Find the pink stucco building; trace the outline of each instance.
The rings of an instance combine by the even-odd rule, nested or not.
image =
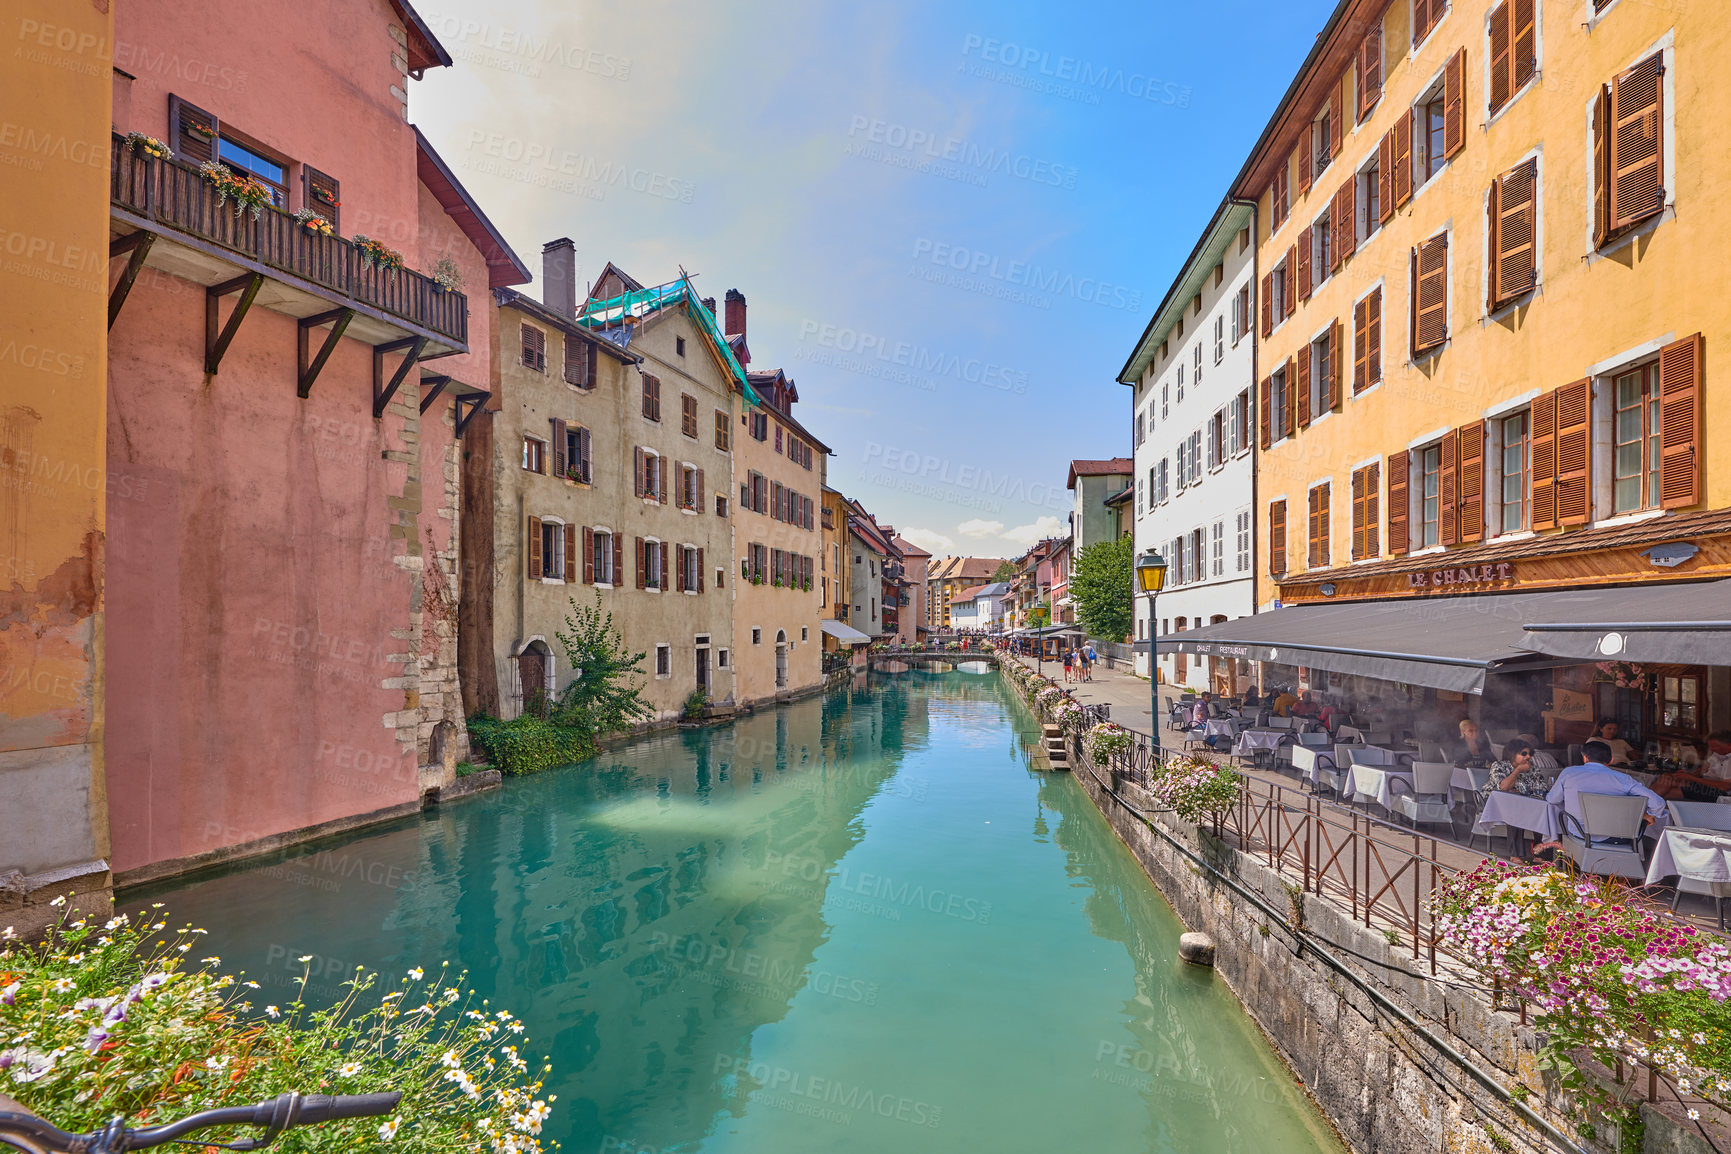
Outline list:
[[[115,256],[108,374],[109,548],[106,770],[114,868],[120,884],[413,808],[463,742],[456,655],[461,422],[487,399],[490,372],[489,289],[528,281],[527,271],[407,117],[409,80],[452,59],[402,0],[314,0],[289,8],[236,8],[209,0],[129,0],[116,8],[110,231]],[[201,162],[214,159],[256,182],[259,216],[218,201]],[[126,141],[128,131],[165,141],[172,160]],[[330,235],[295,218],[302,209],[328,220]],[[360,233],[398,254],[365,252]]]

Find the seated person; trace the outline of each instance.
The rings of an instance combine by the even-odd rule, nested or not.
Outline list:
[[[1339,724],[1348,717],[1347,711],[1331,703],[1323,706],[1316,715],[1321,724],[1331,733],[1337,729]]]
[[[1262,700],[1255,686],[1253,685],[1243,693],[1242,701],[1243,705],[1247,707],[1262,705]]]
[[[1289,713],[1294,716],[1312,718],[1317,716],[1320,710],[1315,691],[1305,691],[1298,702],[1290,708]]]
[[[1582,820],[1579,796],[1583,793],[1622,796],[1638,796],[1645,799],[1644,824],[1650,825],[1666,812],[1666,803],[1661,797],[1628,775],[1607,765],[1612,751],[1606,743],[1595,739],[1587,742],[1582,749],[1586,764],[1566,768],[1558,776],[1544,799],[1552,805],[1561,804],[1564,813],[1579,824]],[[1561,848],[1560,842],[1546,842],[1534,847],[1535,851]]]
[[[1615,720],[1605,720],[1600,723],[1596,731],[1596,738],[1611,749],[1611,757],[1606,764],[1617,766],[1630,766],[1636,757],[1634,748],[1627,742],[1618,737],[1619,725]]]
[[[1464,719],[1459,723],[1460,743],[1456,750],[1455,764],[1464,766],[1469,765],[1476,767],[1488,765],[1495,754],[1489,740],[1482,732],[1477,722],[1470,719]]]
[[[1289,689],[1283,689],[1271,702],[1272,713],[1276,716],[1284,718],[1290,716],[1292,707],[1298,703],[1298,697]]]
[[[1677,771],[1662,775],[1654,784],[1654,790],[1661,796],[1673,799],[1684,799],[1686,786],[1705,801],[1707,793],[1722,794],[1731,791],[1731,730],[1720,730],[1710,734],[1707,739],[1708,753],[1697,772]]]
[[[1505,745],[1504,757],[1491,763],[1489,778],[1480,792],[1482,797],[1499,790],[1531,797],[1545,797],[1552,785],[1551,778],[1534,765],[1534,750],[1530,744],[1517,739]]]

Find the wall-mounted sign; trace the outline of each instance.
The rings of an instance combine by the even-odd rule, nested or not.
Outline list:
[[[1512,580],[1516,577],[1516,566],[1511,562],[1502,562],[1463,567],[1450,567],[1427,570],[1408,571],[1407,576],[1409,589],[1480,586]]]

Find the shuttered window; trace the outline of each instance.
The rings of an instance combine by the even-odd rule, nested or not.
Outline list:
[[[1333,266],[1338,269],[1343,262],[1355,252],[1357,240],[1356,219],[1356,174],[1343,182],[1333,198],[1334,238]]]
[[[1393,217],[1395,208],[1394,182],[1396,129],[1391,128],[1379,142],[1377,170],[1378,186],[1378,222],[1386,224]]]
[[[594,388],[598,359],[598,351],[595,345],[578,337],[567,334],[564,339],[564,352],[563,375],[566,383],[582,389]]]
[[[1271,412],[1272,394],[1272,382],[1270,377],[1264,377],[1259,384],[1257,406],[1259,430],[1259,447],[1264,451],[1270,447],[1272,440],[1271,432],[1272,428]]]
[[[563,478],[568,475],[568,443],[566,422],[561,419],[550,419],[553,462],[552,476]]]
[[[1325,568],[1330,565],[1330,522],[1331,484],[1325,483],[1310,489],[1309,494],[1308,554],[1307,566],[1312,569]]]
[[[1379,19],[1368,30],[1360,46],[1356,62],[1358,121],[1363,123],[1380,98],[1382,89],[1383,25]]]
[[[1458,450],[1457,540],[1462,543],[1481,541],[1485,534],[1485,455],[1486,433],[1484,422],[1480,421],[1463,426],[1456,431]]]
[[[1323,407],[1331,412],[1340,410],[1342,403],[1341,379],[1343,370],[1342,361],[1342,346],[1343,326],[1338,319],[1331,323],[1326,339],[1326,364],[1322,379]]]
[[[1354,560],[1370,559],[1380,555],[1380,521],[1379,508],[1380,486],[1380,464],[1372,463],[1354,471],[1352,478],[1352,556]]]
[[[1283,575],[1287,570],[1287,502],[1283,499],[1269,503],[1269,554],[1270,574],[1276,576]]]
[[[714,410],[715,430],[715,450],[722,452],[728,452],[730,447],[730,426],[728,413],[723,410]]]
[[[528,519],[527,546],[528,563],[526,569],[526,578],[532,581],[537,580],[541,577],[544,566],[542,520],[531,515]]]
[[[1529,416],[1529,446],[1528,450],[1530,527],[1535,530],[1553,529],[1557,526],[1555,482],[1556,466],[1556,397],[1554,392],[1548,392],[1534,399]]]
[[[545,344],[545,335],[540,329],[524,323],[521,327],[521,364],[536,371],[544,372],[546,367]]]
[[[681,426],[683,435],[692,439],[696,439],[699,433],[698,416],[698,401],[693,395],[681,393]]]
[[[1297,244],[1289,247],[1280,269],[1280,280],[1282,285],[1281,302],[1283,309],[1283,317],[1290,318],[1296,309],[1297,295],[1296,291]]]
[[[1445,159],[1455,157],[1465,146],[1465,100],[1464,96],[1466,64],[1466,53],[1463,47],[1448,62],[1444,70],[1443,155]]]
[[[1408,110],[1397,118],[1394,128],[1392,192],[1395,208],[1404,207],[1410,200],[1413,193],[1413,163],[1412,152],[1414,111]]]
[[[658,422],[661,418],[660,403],[660,382],[658,377],[644,372],[641,376],[642,406],[642,415],[647,419]]]
[[[1430,239],[1413,249],[1411,255],[1412,281],[1412,352],[1415,357],[1441,346],[1448,338],[1447,310],[1448,234],[1444,233]]]
[[[1315,170],[1313,157],[1314,153],[1313,136],[1315,126],[1313,122],[1302,127],[1289,162],[1297,175],[1297,192],[1299,196],[1306,195],[1312,186]]]
[[[1531,80],[1536,71],[1535,0],[1505,0],[1492,10],[1489,19],[1489,52],[1490,58],[1488,103],[1490,114],[1495,115]]]
[[[177,157],[199,164],[214,159],[220,132],[220,120],[214,115],[171,94],[169,102],[170,134],[170,147]]]
[[[1262,337],[1266,338],[1271,335],[1273,329],[1272,288],[1274,275],[1272,271],[1262,277],[1260,285],[1260,329]]]
[[[1414,47],[1422,43],[1444,16],[1448,7],[1448,0],[1413,0],[1413,22],[1411,40]]]
[[[1556,471],[1554,484],[1558,525],[1564,526],[1584,524],[1590,519],[1590,471],[1591,457],[1590,410],[1591,380],[1584,379],[1556,389],[1556,427],[1555,442]]]
[[[1381,287],[1354,306],[1354,356],[1353,391],[1355,395],[1380,382],[1381,376]]]
[[[1663,54],[1656,53],[1617,76],[1601,95],[1595,117],[1595,235],[1599,243],[1664,210],[1666,194],[1663,182]]]
[[[1409,519],[1410,515],[1409,494],[1410,452],[1403,450],[1389,455],[1387,462],[1388,549],[1391,555],[1405,555],[1409,550]]]
[[[1451,430],[1440,443],[1438,542],[1446,546],[1458,544],[1459,515],[1460,443],[1458,430]]]
[[[1492,181],[1489,198],[1488,216],[1491,298],[1488,306],[1494,311],[1532,290],[1536,283],[1536,264],[1537,160],[1533,157]]]
[[[1313,291],[1312,274],[1312,263],[1313,251],[1312,232],[1308,227],[1301,232],[1296,247],[1297,298],[1301,300],[1308,300]]]
[[[1702,498],[1700,445],[1703,407],[1702,372],[1703,337],[1698,333],[1661,349],[1659,365],[1661,458],[1660,463],[1660,504],[1666,510],[1698,504]]]
[[[1307,345],[1299,349],[1296,360],[1296,426],[1301,429],[1306,428],[1310,425],[1312,417],[1311,392],[1312,346]]]
[[[1283,390],[1283,397],[1280,429],[1283,436],[1291,437],[1295,432],[1296,402],[1296,385],[1297,375],[1295,361],[1290,357],[1285,364],[1281,376],[1281,383]]]
[[[303,177],[304,205],[329,221],[336,233],[340,235],[340,183],[334,178],[308,165],[303,165]]]
[[[1270,191],[1272,230],[1278,230],[1283,224],[1289,214],[1290,204],[1289,165],[1284,163],[1276,169]]]

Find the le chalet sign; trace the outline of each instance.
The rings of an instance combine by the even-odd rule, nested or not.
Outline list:
[[[1462,567],[1454,566],[1407,571],[1407,589],[1414,591],[1447,588],[1468,588],[1483,587],[1516,580],[1516,565],[1512,562],[1494,562]]]

